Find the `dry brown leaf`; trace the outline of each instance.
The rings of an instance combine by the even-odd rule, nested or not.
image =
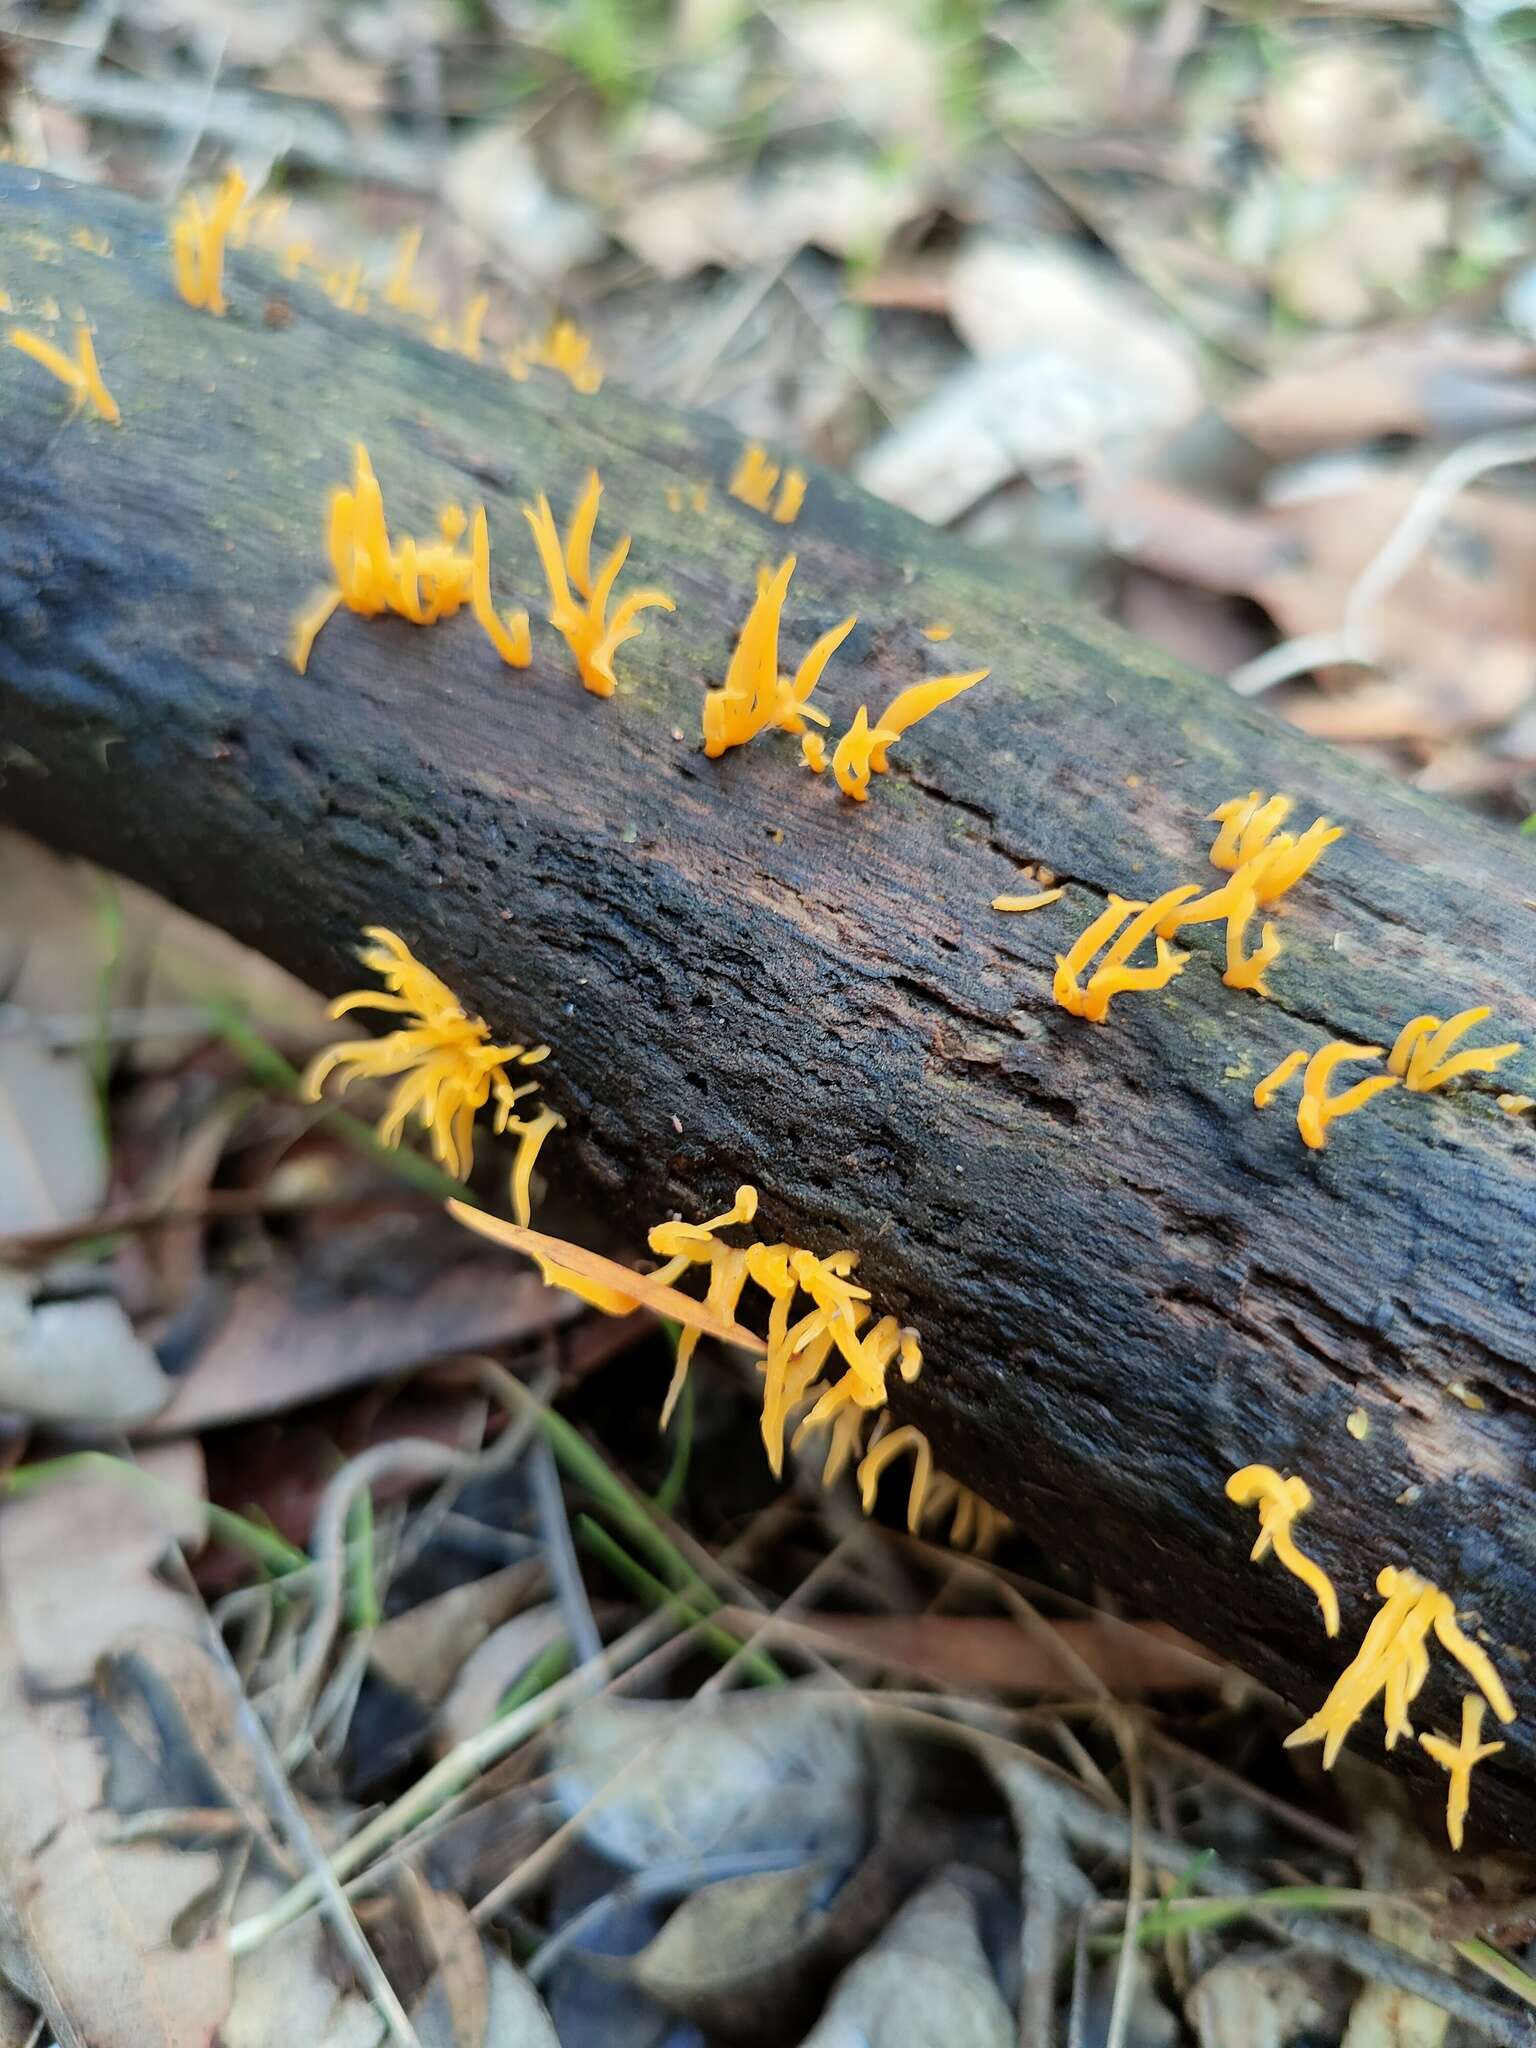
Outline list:
[[[412,2014],[424,2038],[456,2048],[485,2048],[489,2014],[489,1989],[485,1956],[477,1928],[463,1902],[448,1893],[414,1882],[409,1894],[423,1953],[433,1972]]]
[[[106,1195],[108,1164],[93,1088],[83,1060],[66,1054],[51,1053],[25,1036],[0,1036],[0,1236],[75,1224],[97,1213]]]
[[[392,1686],[426,1706],[437,1705],[454,1684],[465,1663],[495,1630],[524,1607],[544,1585],[544,1568],[539,1559],[513,1565],[430,1598],[389,1619],[376,1629],[370,1641],[370,1663]]]
[[[506,1247],[532,1257],[541,1256],[607,1288],[626,1295],[633,1304],[760,1356],[766,1354],[766,1343],[749,1330],[723,1318],[697,1300],[578,1245],[496,1218],[452,1199],[446,1204],[449,1213],[470,1229]]]
[[[1407,190],[1392,182],[1362,186],[1342,199],[1335,210],[1307,233],[1288,241],[1271,266],[1271,285],[1293,315],[1324,326],[1345,327],[1361,324],[1379,310],[1390,309],[1420,283],[1431,261],[1450,252],[1454,242],[1451,193],[1435,188]]]
[[[434,1722],[434,1742],[440,1755],[485,1727],[494,1716],[501,1699],[538,1656],[566,1635],[566,1623],[558,1602],[531,1607],[507,1620],[484,1639],[456,1672]]]
[[[1389,434],[1462,437],[1536,418],[1536,353],[1526,339],[1430,328],[1412,335],[1341,342],[1333,337],[1290,358],[1283,369],[1255,384],[1222,408],[1234,427],[1273,454],[1289,456],[1336,446],[1353,446]]]
[[[182,1914],[214,1884],[218,1859],[148,1843],[115,1844],[89,1690],[97,1661],[112,1648],[154,1629],[199,1639],[201,1618],[190,1603],[154,1576],[167,1536],[151,1510],[120,1486],[95,1478],[65,1481],[0,1507],[0,1879],[41,1981],[42,2001],[56,2032],[75,2032],[97,2048],[210,2048],[231,1999],[230,1963],[217,1934],[181,1947],[171,1937]]]
[[[1369,165],[1393,167],[1414,160],[1425,147],[1445,146],[1446,128],[1433,109],[1413,91],[1416,75],[1386,38],[1322,38],[1273,68],[1256,123],[1260,138],[1288,172],[1303,183],[1317,184]]]
[[[554,191],[543,176],[530,147],[518,128],[502,126],[484,128],[454,150],[443,181],[446,201],[486,247],[520,277],[545,287],[557,285],[571,270],[604,254],[608,239],[592,207]]]
[[[323,1918],[312,1914],[239,1959],[234,1970],[233,2003],[220,2033],[220,2048],[273,2048],[273,2043],[292,2044],[292,2048],[379,2048],[386,2038],[385,2019],[364,1998],[343,1994],[332,1971],[329,1934]],[[281,1894],[282,1886],[263,1876],[242,1886],[234,1916],[237,1921],[267,1910]]]

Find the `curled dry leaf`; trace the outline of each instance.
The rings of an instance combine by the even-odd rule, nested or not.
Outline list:
[[[980,1939],[975,1904],[965,1885],[946,1873],[905,1906],[873,1947],[842,1973],[820,2022],[805,2039],[804,2048],[837,2048],[851,2040],[879,2042],[882,2048],[1012,2048],[1018,2037],[1012,2015],[1002,1997]]]
[[[110,1430],[141,1425],[162,1410],[173,1388],[150,1348],[138,1338],[120,1304],[106,1296],[54,1302],[34,1302],[34,1286],[19,1275],[0,1271],[0,1408],[40,1421],[77,1424]]]

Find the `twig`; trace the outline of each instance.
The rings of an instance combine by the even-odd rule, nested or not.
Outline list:
[[[1131,2017],[1134,1994],[1139,1975],[1136,1932],[1146,1900],[1147,1881],[1145,1777],[1136,1725],[1127,1714],[1117,1712],[1110,1721],[1125,1764],[1129,1794],[1129,1848],[1124,1940],[1119,1958],[1105,2048],[1125,2048]]]
[[[531,1460],[536,1507],[550,1576],[571,1642],[574,1662],[579,1666],[601,1656],[602,1643],[575,1554],[562,1488],[553,1453],[546,1439],[534,1444]]]

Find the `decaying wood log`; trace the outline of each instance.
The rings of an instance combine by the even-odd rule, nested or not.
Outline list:
[[[1499,1660],[1523,1716],[1478,1782],[1477,1816],[1525,1841],[1536,1821],[1536,1342],[1536,1124],[1500,1112],[1493,1097],[1536,1072],[1536,850],[1320,748],[997,565],[819,473],[789,534],[725,495],[739,446],[721,425],[541,376],[522,386],[283,280],[259,254],[231,258],[229,317],[194,314],[173,295],[161,221],[123,200],[0,171],[0,279],[24,321],[47,300],[88,309],[123,425],[70,417],[67,394],[18,352],[0,349],[0,803],[8,820],[138,878],[328,989],[354,984],[358,926],[396,928],[500,1033],[551,1041],[546,1094],[570,1119],[544,1163],[602,1192],[637,1248],[648,1220],[713,1212],[745,1178],[763,1189],[763,1227],[813,1247],[856,1246],[876,1301],[922,1331],[928,1368],[898,1408],[932,1434],[939,1462],[1005,1508],[1048,1549],[1313,1708],[1360,1638],[1383,1564],[1410,1564],[1451,1591]],[[498,592],[542,609],[521,502],[546,489],[562,511],[594,462],[606,485],[599,537],[633,532],[632,574],[677,598],[622,655],[615,699],[584,694],[561,642],[540,625],[531,669],[507,670],[466,616],[430,630],[339,615],[301,678],[285,658],[290,616],[323,579],[322,508],[363,439],[399,524],[423,532],[447,497],[486,500]],[[1212,883],[1205,813],[1248,787],[1282,788],[1351,829],[1287,902],[1271,1001],[1231,992],[1219,980],[1219,926],[1193,933],[1194,961],[1166,993],[1122,998],[1100,1028],[1052,1006],[1051,958],[1114,891],[1147,895],[1183,879]],[[991,664],[992,680],[906,737],[861,807],[803,769],[788,739],[705,762],[697,744],[702,684],[720,677],[759,565],[790,541],[799,558],[787,620],[792,655],[852,607],[861,621],[821,689],[840,719],[941,668]],[[1427,1097],[1396,1090],[1306,1152],[1288,1107],[1254,1112],[1253,1081],[1292,1047],[1334,1035],[1380,1045],[1412,1014],[1481,1002],[1532,1048],[1506,1078]],[[1328,1642],[1304,1587],[1248,1555],[1254,1518],[1223,1499],[1226,1474],[1251,1459],[1301,1471],[1317,1494],[1303,1539],[1340,1585],[1346,1629]],[[987,906],[1032,861],[1070,882],[1060,905],[1009,921]],[[1420,1725],[1455,1726],[1459,1673],[1438,1653]],[[706,512],[669,510],[668,486],[713,483]],[[104,257],[71,241],[82,226],[111,241]],[[1396,1760],[1439,1780],[1407,1742]],[[1374,1718],[1355,1743],[1380,1754]]]

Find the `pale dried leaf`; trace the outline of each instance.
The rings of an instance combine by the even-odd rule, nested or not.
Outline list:
[[[729,1997],[744,1980],[760,1978],[802,1947],[817,1893],[827,1884],[824,1866],[814,1863],[801,1868],[728,1879],[708,1885],[686,1898],[633,1963],[633,1976],[642,1989],[668,2009],[691,2014],[700,2003],[721,1995]]]
[[[1368,166],[1395,166],[1427,147],[1446,143],[1443,125],[1433,110],[1413,93],[1413,74],[1385,38],[1320,40],[1274,68],[1255,122],[1260,136],[1284,168],[1302,183],[1319,183]]]
[[[0,1408],[35,1420],[129,1428],[147,1421],[163,1408],[173,1387],[151,1351],[136,1335],[124,1310],[107,1296],[34,1304],[32,1286],[18,1274],[0,1272]]]
[[[1304,2032],[1322,2033],[1332,2006],[1314,1980],[1316,1969],[1309,1969],[1301,1951],[1291,1951],[1280,1960],[1264,1955],[1239,1955],[1225,1958],[1203,1974],[1186,2001],[1187,2014],[1203,2048],[1283,2048]]]
[[[1370,1932],[1422,1960],[1454,1972],[1456,1953],[1436,1936],[1428,1918],[1410,1904],[1395,1904],[1389,1895],[1425,1888],[1432,1894],[1444,1888],[1444,1862],[1406,1811],[1404,1795],[1377,1770],[1366,1768],[1343,1779],[1346,1792],[1354,1802],[1368,1801],[1360,1829],[1359,1875],[1363,1885],[1384,1895],[1369,1911]],[[1439,2007],[1391,1985],[1368,1980],[1355,1998],[1341,2048],[1442,2048],[1450,2026],[1449,2016]]]
[[[230,1959],[217,1933],[181,1948],[171,1938],[180,1916],[213,1885],[218,1858],[148,1843],[116,1844],[109,1839],[115,1818],[104,1799],[104,1758],[94,1727],[89,1684],[98,1661],[113,1645],[146,1630],[163,1629],[194,1639],[201,1631],[198,1611],[153,1576],[166,1535],[144,1503],[107,1481],[66,1481],[0,1507],[0,1877],[43,1987],[43,2002],[57,2028],[74,2028],[96,2048],[210,2048],[230,2000]]]
[[[379,2048],[387,2034],[382,2016],[363,1998],[342,1993],[330,1964],[327,1931],[323,1919],[312,1914],[239,1959],[234,1970],[233,2003],[221,2030],[221,2048],[273,2048],[274,2043],[293,2043],[295,2048]],[[235,1916],[237,1920],[258,1914],[274,1903],[282,1887],[262,1877],[242,1886]]]
[[[1417,287],[1430,263],[1450,250],[1454,238],[1451,194],[1438,189],[1407,190],[1385,183],[1362,186],[1341,199],[1334,213],[1286,244],[1271,268],[1273,288],[1294,315],[1327,327],[1355,326]]]
[[[455,1676],[434,1722],[434,1738],[440,1750],[446,1750],[488,1725],[500,1701],[538,1656],[567,1633],[561,1606],[552,1602],[516,1615],[494,1630],[465,1661]]]
[[[555,285],[571,270],[604,254],[608,239],[592,207],[555,192],[545,180],[523,135],[513,127],[486,127],[454,151],[444,177],[444,195],[449,205],[485,246],[511,266],[515,274],[542,285]]]
[[[820,2021],[805,2038],[803,2048],[844,2048],[851,2041],[879,2042],[881,2048],[1013,2048],[1018,2034],[981,1944],[973,1900],[963,1885],[943,1875],[902,1909],[876,1944],[842,1973]]]
[[[94,1092],[83,1061],[66,1054],[54,1054],[20,1034],[0,1037],[0,1236],[75,1224],[92,1216],[101,1208],[107,1188],[108,1164]]]
[[[391,1685],[427,1706],[439,1703],[459,1677],[466,1662],[504,1622],[522,1609],[544,1583],[544,1568],[537,1560],[513,1565],[439,1594],[385,1621],[374,1633],[370,1645],[370,1663]]]
[[[782,28],[803,73],[819,89],[820,109],[828,119],[849,118],[866,133],[933,159],[944,156],[948,142],[944,117],[944,42],[919,14],[861,0],[820,0],[816,7],[801,8],[780,17]],[[816,118],[817,107],[805,109],[807,118]]]
[[[475,1925],[464,1903],[448,1893],[417,1886],[414,1896],[414,1908],[433,1973],[414,2009],[413,2018],[423,2048],[482,2048],[488,2031],[489,1995],[486,1957]]]
[[[492,1952],[488,1959],[489,2013],[483,2048],[560,2048],[558,2036],[541,1999],[522,1973],[500,1952]]]

